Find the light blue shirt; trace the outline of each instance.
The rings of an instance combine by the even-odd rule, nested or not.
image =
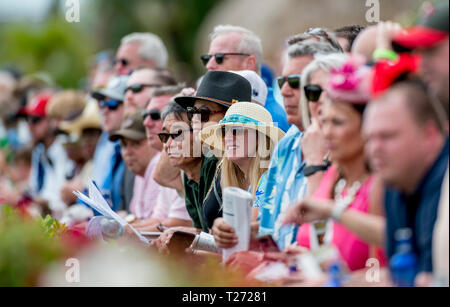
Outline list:
[[[115,212],[120,209],[122,194],[122,182],[125,165],[120,156],[120,146],[118,142],[111,142],[109,139],[109,135],[107,132],[103,132],[99,139],[93,160],[94,165],[93,167],[92,178],[101,190],[105,198],[109,202]]]
[[[302,152],[300,144],[302,134],[296,125],[292,125],[283,139],[281,139],[274,151],[268,171],[267,181],[264,189],[264,196],[261,208],[261,219],[259,233],[261,235],[271,234],[277,243],[279,248],[282,250],[295,241],[298,227],[291,225],[282,225],[282,221],[288,208],[304,197],[306,190],[307,180],[303,173],[303,168],[305,164],[302,160]]]

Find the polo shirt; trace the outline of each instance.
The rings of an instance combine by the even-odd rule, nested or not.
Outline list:
[[[193,222],[194,227],[198,229],[202,229],[203,231],[208,232],[208,227],[206,222],[203,218],[203,211],[202,206],[211,185],[214,179],[218,160],[214,155],[210,157],[203,157],[202,159],[199,182],[189,179],[186,174],[183,175],[184,179],[185,196],[186,204],[186,208]]]
[[[405,228],[411,228],[413,235],[412,239],[413,251],[418,257],[418,272],[432,272],[432,246],[433,232],[436,219],[441,192],[441,188],[446,172],[448,166],[449,148],[448,138],[446,143],[437,159],[412,194],[407,195],[396,189],[387,186],[385,193],[385,209],[387,222],[386,245],[387,254],[389,258],[396,252],[396,245],[395,234],[398,229]]]

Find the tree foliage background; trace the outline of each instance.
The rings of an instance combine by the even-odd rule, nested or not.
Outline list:
[[[25,73],[48,72],[58,85],[65,87],[79,87],[81,81],[87,74],[93,56],[96,52],[107,49],[114,50],[118,47],[120,40],[123,36],[132,32],[152,32],[160,36],[166,44],[170,54],[170,65],[172,69],[178,71],[183,79],[193,80],[197,74],[195,62],[199,58],[194,56],[195,46],[195,36],[200,25],[208,13],[221,0],[94,0],[80,1],[81,6],[80,23],[70,23],[65,20],[66,0],[53,0],[45,19],[41,22],[0,22],[0,67],[9,66],[16,66]]]

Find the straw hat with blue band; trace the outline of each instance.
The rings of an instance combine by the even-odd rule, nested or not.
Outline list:
[[[270,138],[273,142],[275,146],[281,138],[285,135],[283,131],[274,125],[272,117],[270,113],[265,108],[258,104],[251,102],[237,102],[230,107],[226,113],[224,118],[218,124],[205,127],[200,131],[200,137],[203,143],[212,147],[215,149],[223,152],[223,142],[222,127],[231,126],[238,126],[256,130]]]

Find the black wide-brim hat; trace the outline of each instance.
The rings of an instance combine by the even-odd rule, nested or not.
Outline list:
[[[252,87],[248,80],[241,76],[232,72],[214,71],[210,71],[205,74],[197,91],[196,96],[183,96],[175,98],[175,102],[184,108],[193,107],[196,101],[199,100],[209,101],[229,108],[234,103],[240,101],[251,101]]]

